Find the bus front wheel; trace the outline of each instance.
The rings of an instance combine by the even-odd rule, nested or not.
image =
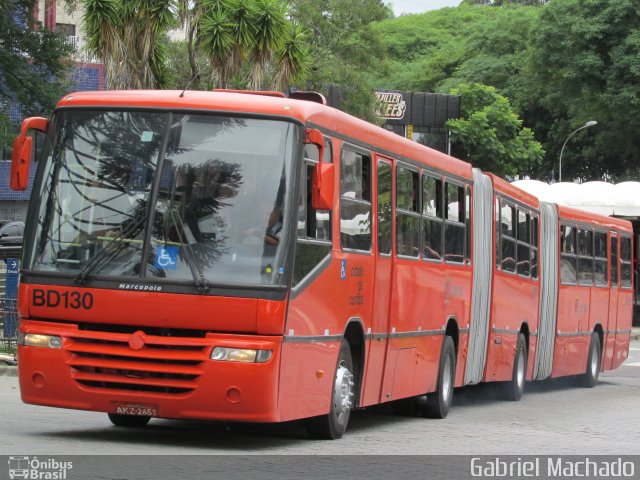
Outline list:
[[[108,415],[109,419],[114,425],[124,427],[143,427],[147,425],[151,417],[147,416],[137,416],[131,415],[115,414],[109,413]]]
[[[587,388],[591,388],[595,387],[598,381],[598,377],[600,372],[601,351],[599,335],[595,331],[592,335],[588,355],[586,372],[578,378],[579,385]]]
[[[432,394],[427,394],[427,400],[422,413],[425,417],[432,418],[443,419],[447,416],[451,406],[455,382],[456,360],[456,354],[453,339],[449,336],[445,336],[440,359],[438,371],[437,390]]]
[[[512,378],[510,381],[500,384],[500,392],[503,399],[511,401],[519,401],[523,394],[525,386],[527,363],[527,355],[526,340],[523,333],[519,333],[514,358],[514,363],[512,373]]]
[[[346,430],[352,408],[354,404],[355,390],[355,380],[353,364],[350,347],[346,340],[343,339],[341,344],[338,362],[336,368],[330,406],[330,410],[328,414],[308,419],[306,423],[307,431],[312,438],[325,439],[337,439],[341,437]]]

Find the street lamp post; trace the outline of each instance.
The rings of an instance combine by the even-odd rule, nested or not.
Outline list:
[[[597,125],[597,121],[591,120],[571,133],[566,139],[562,146],[559,158],[559,182],[562,182],[562,157],[564,149],[569,139],[575,134],[579,131],[586,128]]]

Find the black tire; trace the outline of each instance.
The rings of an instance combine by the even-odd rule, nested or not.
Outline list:
[[[449,336],[445,336],[442,348],[438,370],[437,390],[433,393],[427,394],[427,399],[426,404],[421,406],[422,415],[429,418],[443,419],[447,416],[451,406],[455,382],[456,362],[456,354],[453,339]]]
[[[151,417],[147,416],[139,416],[131,415],[115,414],[109,413],[108,415],[109,419],[114,425],[122,427],[133,427],[138,428],[145,427],[149,422]]]
[[[330,409],[329,414],[311,418],[306,421],[306,425],[308,433],[312,438],[321,439],[336,439],[341,438],[346,431],[351,411],[354,405],[356,388],[356,381],[350,347],[346,340],[342,339],[339,356],[335,372],[330,404]]]
[[[511,381],[500,383],[500,395],[504,400],[513,401],[519,401],[523,394],[525,388],[528,354],[527,355],[526,339],[523,333],[519,333],[514,358],[512,377]]]
[[[585,373],[578,377],[578,384],[583,387],[588,388],[592,388],[597,385],[601,364],[601,347],[599,335],[595,332],[592,334]]]

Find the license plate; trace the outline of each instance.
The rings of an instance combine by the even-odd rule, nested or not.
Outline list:
[[[111,409],[112,413],[118,414],[138,416],[147,416],[154,417],[158,416],[158,409],[157,405],[153,404],[146,404],[122,402],[111,402]]]

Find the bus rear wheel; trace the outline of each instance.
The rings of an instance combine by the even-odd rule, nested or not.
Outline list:
[[[449,336],[445,336],[440,358],[438,371],[437,390],[432,394],[427,394],[427,400],[425,404],[420,406],[422,415],[429,418],[445,419],[451,407],[455,381],[456,361],[456,354],[453,339]]]
[[[146,426],[149,422],[151,417],[147,416],[137,416],[131,415],[115,414],[109,413],[108,415],[109,419],[114,425],[124,427],[136,427],[138,428]]]
[[[330,410],[328,414],[308,419],[306,423],[307,431],[312,438],[323,439],[340,439],[346,430],[350,416],[351,411],[354,405],[355,389],[355,378],[353,364],[350,347],[346,340],[343,339],[341,344],[338,362],[336,368],[330,406]]]
[[[500,385],[500,395],[503,399],[511,401],[519,401],[523,394],[525,386],[527,363],[527,355],[526,340],[523,333],[519,333],[517,343],[511,380]]]
[[[599,335],[595,332],[592,334],[587,362],[586,372],[582,375],[578,377],[578,385],[588,388],[593,388],[597,384],[600,371],[601,353],[601,349]]]

